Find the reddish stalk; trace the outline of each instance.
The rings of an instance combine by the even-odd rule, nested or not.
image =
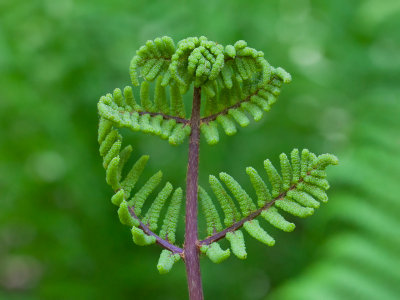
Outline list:
[[[185,232],[184,255],[190,300],[204,300],[202,285],[199,260],[199,250],[197,246],[198,238],[198,180],[199,158],[200,123],[200,114],[201,88],[194,87],[192,112],[190,121],[191,131],[189,146],[189,153],[186,186],[186,217]]]

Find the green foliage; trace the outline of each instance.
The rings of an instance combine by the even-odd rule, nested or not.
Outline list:
[[[153,134],[169,140],[170,144],[177,145],[181,144],[190,133],[189,120],[185,119],[185,107],[181,93],[185,95],[192,83],[196,87],[201,87],[205,93],[205,107],[202,119],[201,130],[210,146],[219,142],[218,123],[229,137],[237,132],[235,122],[242,127],[247,126],[250,122],[247,114],[251,115],[255,121],[261,120],[264,111],[269,111],[271,105],[276,102],[276,97],[279,96],[282,84],[291,82],[291,76],[284,69],[271,67],[264,57],[264,53],[248,47],[246,41],[238,41],[234,46],[230,45],[224,47],[202,36],[188,38],[179,42],[175,51],[174,43],[170,37],[156,38],[154,41],[150,40],[138,50],[131,62],[130,71],[133,86],[140,86],[140,106],[135,102],[131,87],[125,87],[125,98],[119,89],[101,98],[98,107],[100,116],[115,123],[120,127],[127,127],[134,131],[140,131]],[[149,82],[156,81],[153,102],[151,99]],[[168,105],[165,89],[168,85],[170,93],[170,104]],[[139,79],[143,78],[142,84]],[[171,120],[176,121],[175,125]]]
[[[132,234],[133,241],[136,245],[143,246],[151,245],[155,243],[156,242],[156,238],[153,236],[148,235],[143,232],[143,230],[134,226],[133,226],[131,230]]]
[[[130,113],[122,113],[121,117],[116,117],[115,111],[126,108],[126,102],[121,93],[116,90],[113,95],[102,97],[98,105],[99,109],[100,119],[98,134],[99,150],[100,154],[103,158],[103,165],[106,170],[106,181],[116,191],[110,202],[118,206],[118,215],[121,223],[131,227],[132,238],[135,244],[142,246],[154,244],[157,240],[157,236],[152,232],[158,229],[158,221],[162,210],[174,189],[171,183],[167,182],[155,198],[143,218],[140,217],[145,202],[162,181],[162,174],[160,170],[152,176],[130,197],[131,193],[140,177],[149,158],[147,155],[141,156],[133,165],[124,178],[123,174],[125,166],[132,152],[132,146],[128,145],[121,152],[122,137],[118,132],[118,127],[130,126],[133,130],[132,124],[139,124],[143,132],[154,133],[158,123],[159,133],[161,133],[160,116],[150,118],[149,114],[141,115],[139,122],[133,122]],[[182,190],[178,187],[174,192],[159,235],[168,241],[174,242],[177,222],[182,195]],[[160,273],[168,272],[180,254],[162,252],[158,266]],[[152,107],[148,100],[148,86],[142,84],[141,94],[142,106]],[[110,110],[110,106],[114,106],[114,115]],[[115,107],[122,104],[123,108]],[[161,106],[164,101],[159,101]],[[130,212],[134,209],[134,213]]]
[[[400,113],[400,106],[394,100],[384,103],[376,102],[371,99],[366,100],[365,106],[355,108],[359,121],[354,127],[350,138],[357,147],[357,152],[350,149],[344,152],[340,162],[347,167],[336,169],[333,176],[343,184],[341,191],[331,197],[330,209],[325,215],[329,223],[320,221],[316,224],[324,227],[328,226],[334,228],[334,232],[326,238],[315,260],[294,280],[288,280],[286,284],[271,294],[271,299],[383,299],[397,299],[400,292],[397,282],[400,278],[399,265],[400,242],[397,235],[400,224],[398,218],[400,207],[397,195],[392,195],[389,191],[398,190],[398,183],[394,176],[400,172],[398,155],[400,144],[394,144],[390,133],[393,128],[400,128],[399,118],[387,119],[387,115]],[[326,173],[313,171],[316,178],[325,178]],[[382,114],[375,114],[379,110]]]
[[[101,98],[98,105],[100,119],[98,137],[107,182],[116,192],[111,202],[119,206],[118,214],[122,223],[132,227],[133,241],[139,245],[150,245],[157,241],[156,231],[162,209],[173,191],[171,183],[167,182],[154,199],[142,219],[142,209],[145,202],[161,183],[162,177],[161,170],[155,174],[129,199],[131,193],[144,169],[149,156],[142,156],[133,166],[124,180],[122,174],[133,148],[127,145],[121,152],[122,138],[118,130],[124,128],[168,138],[171,144],[181,144],[190,133],[191,123],[186,118],[182,93],[186,93],[191,84],[205,91],[205,115],[201,120],[200,129],[209,145],[219,142],[218,123],[231,135],[237,131],[229,115],[241,126],[248,126],[249,120],[245,111],[257,121],[261,119],[263,110],[268,111],[280,93],[280,86],[291,81],[290,75],[280,68],[272,68],[264,58],[263,53],[248,47],[246,42],[240,41],[226,47],[208,40],[204,37],[186,39],[179,42],[176,49],[172,40],[168,36],[148,42],[138,50],[131,63],[131,78],[134,85],[140,85],[140,105],[136,104],[131,88],[125,88],[125,98],[119,89]],[[298,149],[293,149],[290,162],[285,153],[280,155],[281,175],[267,158],[263,163],[271,185],[271,193],[266,183],[254,168],[248,167],[246,171],[256,192],[258,208],[250,196],[233,177],[223,172],[218,176],[238,203],[240,211],[223,185],[214,175],[209,178],[211,187],[225,216],[223,223],[213,200],[201,186],[198,190],[198,198],[205,218],[208,237],[200,242],[202,251],[214,262],[219,263],[230,257],[230,249],[222,250],[217,241],[226,236],[231,245],[233,253],[242,260],[247,257],[243,233],[238,229],[243,226],[250,236],[269,246],[273,246],[276,242],[262,227],[255,218],[260,215],[273,226],[287,232],[292,231],[295,225],[284,218],[278,209],[298,217],[306,217],[313,214],[315,208],[319,207],[319,201],[327,202],[326,191],[329,187],[324,170],[329,165],[335,165],[339,162],[335,156],[328,154],[317,156],[306,149],[302,151],[300,159]],[[167,243],[157,266],[160,273],[168,272],[183,250],[173,246],[182,193],[178,187],[175,191],[158,237]],[[150,80],[156,82],[154,102],[150,100]],[[170,85],[170,109],[167,102],[165,88]],[[138,71],[144,80],[139,84]]]
[[[133,95],[131,88],[125,90],[130,91],[124,98],[120,93],[108,94],[101,98],[98,104],[98,110],[103,122],[109,121],[119,128],[128,128],[133,131],[140,131],[158,136],[164,139],[168,139],[170,144],[177,145],[181,144],[190,133],[190,127],[184,125],[188,122],[180,118],[184,116],[184,105],[180,94],[175,85],[171,86],[171,93],[170,110],[174,117],[162,114],[166,111],[167,105],[165,99],[165,88],[159,85],[157,87],[154,101],[150,101],[149,89],[149,85],[147,81],[143,81],[140,92],[141,98],[141,105],[133,104],[133,107],[127,104],[127,99]],[[117,139],[116,131],[112,131],[104,141],[99,137],[99,141],[104,142],[100,149],[100,154],[110,149],[107,147]],[[106,134],[106,127],[100,134]],[[103,124],[98,128],[103,129]],[[156,111],[161,113],[153,113]]]
[[[163,87],[167,85],[170,79],[170,74],[168,71],[172,55],[175,53],[175,46],[173,40],[169,37],[163,37],[161,38],[157,38],[153,41],[148,41],[137,51],[137,55],[133,57],[130,66],[130,73],[132,82],[135,86],[139,85],[138,68],[141,68],[141,76],[145,78],[148,81],[152,81],[158,76],[164,76],[162,83]]]
[[[175,235],[181,204],[183,196],[182,195],[182,190],[181,188],[177,188],[174,193],[171,199],[171,202],[166,213],[162,227],[160,231],[160,237],[169,241],[172,243],[176,242],[175,241]]]
[[[223,230],[219,230],[221,222],[216,209],[210,198],[202,188],[199,193],[207,223],[207,232],[209,237],[199,243],[209,244],[216,240],[226,236],[231,243],[232,251],[240,260],[247,256],[242,232],[237,235],[231,235],[242,226],[252,237],[269,246],[273,246],[275,241],[260,225],[255,218],[260,215],[269,223],[275,227],[287,232],[293,231],[296,225],[287,221],[279,210],[303,218],[313,214],[315,208],[319,208],[319,202],[327,202],[327,197],[325,192],[329,187],[325,178],[323,182],[318,175],[330,165],[338,165],[338,160],[334,155],[324,154],[317,156],[306,149],[302,151],[301,160],[297,159],[299,151],[294,148],[292,155],[293,167],[285,154],[281,154],[281,176],[268,159],[263,162],[272,188],[272,198],[266,183],[254,169],[249,167],[246,170],[258,198],[258,209],[248,194],[234,178],[225,173],[219,173],[220,177],[239,204],[240,212],[238,219],[233,208],[235,205],[223,186],[214,176],[210,176],[210,183],[214,193],[220,203],[225,216],[227,228]],[[303,172],[299,177],[295,176],[291,170],[296,169],[300,170],[300,165]],[[231,221],[234,216],[237,218],[235,224]]]
[[[191,132],[190,120],[185,119],[185,105],[181,94],[186,93],[191,85],[202,88],[205,93],[205,115],[201,120],[200,130],[208,143],[212,145],[219,142],[218,123],[223,127],[228,136],[237,132],[233,119],[241,126],[246,126],[250,123],[245,111],[258,121],[276,100],[282,85],[291,81],[290,75],[281,68],[273,69],[265,59],[263,53],[247,46],[246,41],[239,41],[232,45],[224,47],[203,37],[188,38],[179,42],[176,49],[171,38],[163,37],[148,41],[137,52],[131,63],[130,72],[133,85],[140,86],[140,105],[136,103],[131,87],[126,87],[123,94],[119,88],[99,99],[98,110],[100,117],[98,136],[100,154],[103,158],[103,165],[106,170],[106,180],[116,193],[111,199],[112,203],[119,206],[118,213],[121,223],[132,227],[133,241],[139,245],[149,245],[157,242],[157,237],[166,241],[168,252],[162,252],[158,268],[161,273],[168,272],[175,261],[174,256],[183,254],[181,249],[168,243],[174,243],[176,227],[182,194],[176,190],[158,237],[154,232],[158,227],[158,220],[165,204],[173,191],[171,183],[167,182],[152,202],[146,213],[142,219],[142,209],[146,201],[162,181],[162,172],[158,172],[148,179],[141,188],[137,189],[136,185],[150,156],[142,156],[123,178],[124,168],[132,152],[132,146],[128,145],[122,150],[122,137],[118,130],[123,128],[167,138],[172,145],[180,145]],[[220,173],[220,178],[227,186],[239,203],[241,214],[237,211],[231,198],[218,180],[212,176],[210,182],[215,194],[225,213],[225,226],[237,225],[240,218],[248,216],[253,213],[260,214],[249,195],[231,176],[225,173]],[[205,190],[199,187],[199,198],[207,223],[207,230],[209,237],[224,230],[217,210],[212,200]],[[281,193],[286,193],[291,187],[291,169],[289,161],[282,156],[283,184],[276,170],[270,165],[265,165],[273,187],[272,195],[276,197]],[[241,224],[251,236],[271,246],[275,242],[252,217]],[[263,207],[271,197],[263,181],[253,169],[249,169],[259,197],[258,204]],[[223,250],[214,242],[210,245],[205,244],[202,251],[213,261],[218,263],[226,259],[230,254],[229,250]],[[307,209],[285,199],[273,199],[271,203],[295,215],[304,216]],[[242,259],[247,256],[242,233],[228,235],[237,256]],[[322,185],[322,180],[311,177],[311,181],[306,184],[308,189],[316,189],[315,185]],[[274,224],[280,219],[279,226],[283,227],[282,216],[275,210]],[[150,93],[150,81],[156,81],[153,102]],[[324,168],[315,159],[309,169]],[[170,103],[168,106],[166,88],[170,86]],[[302,163],[302,168],[308,168],[308,160]],[[307,178],[303,171],[301,181],[306,182]],[[303,162],[308,156],[308,152],[302,156]],[[144,79],[140,84],[138,74]],[[130,198],[131,192],[135,189],[134,195]]]
[[[208,174],[225,170],[236,179],[254,200],[258,200],[242,167],[252,165],[264,177],[261,162],[268,156],[279,171],[278,157],[281,152],[289,153],[293,147],[308,148],[317,153],[331,151],[340,157],[340,166],[329,171],[329,205],[323,205],[312,218],[293,220],[298,228],[291,234],[264,227],[277,240],[277,247],[265,247],[260,243],[247,243],[248,260],[244,263],[232,260],[222,267],[203,260],[202,269],[206,299],[216,298],[237,300],[274,299],[396,299],[399,292],[397,230],[400,213],[398,209],[399,147],[398,139],[400,106],[397,100],[400,64],[399,15],[398,0],[342,1],[212,1],[207,3],[167,1],[75,1],[13,0],[0,3],[0,244],[0,299],[125,299],[129,293],[140,299],[186,299],[184,264],[177,264],[170,276],[157,277],[157,246],[150,248],[130,247],[130,231],[117,229],[116,213],[104,199],[111,196],[99,158],[93,132],[97,117],[94,111],[95,96],[129,84],[127,64],[143,41],[167,33],[177,39],[200,33],[224,44],[245,38],[252,47],[263,50],[271,65],[281,65],[292,74],[294,81],[281,95],[277,104],[261,121],[245,128],[235,125],[239,134],[232,140],[219,131],[219,147],[208,147],[202,142],[200,184],[215,198],[207,186]],[[133,144],[133,157],[136,161],[142,152],[151,156],[137,186],[161,168],[165,178],[160,187],[168,180],[175,186],[183,185],[185,167],[178,158],[185,156],[184,148],[162,147],[163,140],[139,133],[124,135],[124,141]],[[183,217],[180,213],[177,240],[182,236]],[[140,105],[139,88],[134,88],[134,96]],[[205,227],[201,226],[200,234],[206,235]]]
[[[173,254],[172,252],[165,249],[161,251],[160,257],[157,266],[158,271],[159,269],[160,274],[164,274],[169,272],[171,269],[174,263],[180,260],[180,258],[179,254]]]
[[[230,249],[223,250],[220,245],[216,242],[213,242],[213,243],[209,245],[205,245],[201,246],[200,250],[201,252],[206,254],[209,259],[213,262],[218,264],[226,260],[230,255]]]
[[[221,231],[222,229],[222,225],[217,211],[210,197],[203,188],[199,187],[198,195],[199,201],[203,210],[204,215],[205,215],[207,226],[207,232],[210,236],[217,232]]]
[[[247,257],[246,247],[245,245],[244,238],[243,234],[241,230],[235,230],[237,231],[229,232],[226,234],[226,238],[230,243],[233,254],[240,259],[246,259]]]

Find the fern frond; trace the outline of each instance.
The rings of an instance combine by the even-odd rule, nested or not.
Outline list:
[[[131,227],[135,227],[139,226],[140,223],[139,222],[136,218],[132,217],[129,211],[129,207],[128,203],[124,200],[119,204],[118,214],[120,221],[123,225],[126,225]]]
[[[139,76],[138,72],[141,68],[140,76],[144,77],[148,81],[152,81],[159,76],[164,76],[163,85],[164,87],[168,84],[170,76],[168,70],[171,58],[175,51],[175,46],[173,40],[169,37],[165,36],[160,38],[156,38],[154,41],[148,40],[145,45],[141,47],[131,61],[130,66],[130,74],[133,85],[138,86],[139,84]]]
[[[222,107],[217,104],[213,106],[214,108],[205,111],[207,115],[202,118],[202,124],[207,124],[209,128],[213,128],[213,137],[218,136],[218,124],[220,124],[225,133],[230,136],[237,132],[235,122],[241,127],[247,127],[250,123],[249,115],[251,115],[256,122],[262,119],[264,112],[268,112],[277,99],[280,93],[282,83],[289,83],[291,79],[289,74],[281,68],[275,69],[271,67],[267,62],[263,68],[259,67],[247,68],[243,67],[243,58],[236,58],[235,61],[240,62],[238,67],[230,67],[228,62],[221,72],[222,78],[227,77],[226,72],[232,75],[229,77],[229,83],[222,87],[217,85],[217,93],[219,97],[212,101],[219,103],[223,103]],[[208,144],[217,144],[218,138],[206,138]],[[230,94],[230,102],[228,105],[224,99],[226,94]],[[266,61],[261,55],[256,61]],[[225,68],[233,68],[228,72],[224,71]],[[248,76],[249,72],[254,72],[252,77]],[[239,77],[233,75],[234,74],[241,74]],[[258,66],[255,62],[253,66]]]
[[[162,91],[161,87],[171,85],[171,109],[168,113],[180,118],[184,119],[184,105],[178,94],[185,94],[192,83],[196,87],[201,87],[206,95],[206,106],[202,120],[202,130],[208,144],[218,144],[218,124],[220,124],[227,135],[232,135],[237,132],[235,123],[242,127],[247,126],[250,122],[248,114],[252,116],[255,121],[261,120],[264,113],[270,110],[271,105],[275,103],[280,93],[282,84],[291,82],[290,74],[281,68],[272,68],[264,57],[264,53],[253,48],[248,47],[246,41],[239,41],[232,45],[223,46],[203,37],[190,37],[179,42],[176,49],[171,39],[166,37],[158,38],[153,41],[147,41],[145,45],[140,48],[131,63],[131,77],[134,85],[139,85],[137,71],[140,66],[144,83],[141,88],[141,108],[145,111],[166,113],[166,105],[152,105],[149,98],[147,81],[152,81],[157,78],[156,90]],[[132,107],[136,112],[139,107]],[[159,102],[157,97],[154,104]]]
[[[139,216],[141,212],[141,209],[143,206],[145,202],[148,197],[160,183],[162,179],[162,173],[163,172],[159,171],[158,172],[148,179],[147,181],[140,189],[132,198],[129,202],[130,205],[135,207],[135,211]]]
[[[121,186],[124,191],[127,198],[129,198],[131,190],[135,187],[136,183],[137,182],[145,167],[149,158],[149,156],[147,155],[143,155],[138,159],[129,172],[125,178],[121,183]]]
[[[279,212],[275,207],[270,207],[269,209],[265,210],[262,211],[260,215],[268,222],[275,227],[282,230],[282,231],[289,232],[293,231],[295,228],[295,224],[287,221]]]
[[[202,36],[183,39],[176,46],[170,37],[151,39],[137,51],[130,64],[130,76],[136,91],[129,87],[118,89],[101,97],[98,103],[98,110],[100,117],[98,136],[99,150],[106,173],[106,181],[115,192],[111,199],[112,203],[118,207],[118,215],[121,223],[130,227],[133,241],[142,246],[157,243],[163,247],[157,266],[160,273],[167,273],[184,254],[184,250],[175,244],[177,224],[179,219],[183,193],[181,188],[174,188],[170,182],[162,183],[162,172],[158,171],[147,179],[141,186],[137,186],[149,159],[149,155],[141,155],[128,171],[126,166],[134,149],[129,145],[124,147],[120,129],[127,128],[133,131],[157,136],[167,140],[172,145],[181,145],[191,134],[192,130],[197,133],[199,128],[207,143],[213,145],[219,142],[220,128],[228,136],[234,135],[240,127],[248,126],[252,119],[258,122],[277,100],[283,84],[291,81],[291,75],[281,68],[273,68],[264,57],[264,53],[248,46],[245,41],[238,41],[233,45],[223,46]],[[329,187],[325,170],[327,166],[337,164],[337,158],[327,154],[317,156],[307,150],[300,151],[293,149],[290,159],[283,153],[280,157],[280,174],[268,159],[264,162],[269,184],[251,167],[245,168],[255,192],[256,200],[229,174],[221,172],[218,178],[210,175],[209,182],[213,193],[217,199],[215,203],[205,189],[198,187],[198,197],[206,222],[207,238],[198,242],[199,249],[214,262],[218,263],[230,257],[230,249],[240,259],[245,259],[247,255],[242,227],[252,237],[269,246],[274,245],[275,241],[262,226],[256,218],[260,216],[273,226],[287,232],[292,231],[296,226],[284,218],[281,211],[300,217],[310,216],[321,203],[327,201],[326,191]],[[202,91],[203,99],[197,98],[200,103],[197,117],[187,118],[183,94],[187,92],[191,86],[195,87],[195,94],[200,97]],[[217,242],[226,236],[231,248],[224,251]],[[164,208],[166,211],[159,234],[155,233]],[[217,202],[224,214],[223,227]],[[140,95],[137,102],[133,94]],[[142,213],[147,206],[147,211]]]
[[[216,119],[217,121],[222,127],[226,135],[230,136],[236,134],[237,131],[235,123],[229,115],[219,115]]]
[[[200,127],[201,131],[205,138],[208,144],[213,145],[218,143],[219,141],[219,135],[216,122],[212,122],[208,124],[203,123]]]
[[[220,263],[226,260],[230,255],[230,249],[223,250],[217,242],[214,242],[209,245],[205,245],[201,246],[200,251],[205,254],[206,254],[209,259],[213,262],[216,263]]]
[[[160,274],[164,274],[168,273],[171,269],[174,263],[175,263],[181,259],[180,255],[176,253],[175,254],[168,250],[165,249],[161,251],[160,257],[157,266],[158,271],[159,269]]]
[[[247,255],[245,243],[243,233],[239,230],[238,230],[234,232],[229,232],[226,234],[226,238],[230,243],[233,254],[240,259],[246,259]]]
[[[205,190],[201,187],[199,187],[198,191],[199,201],[203,210],[206,219],[207,225],[207,231],[208,235],[211,235],[217,232],[222,230],[222,226],[220,218],[216,209],[210,197]]]
[[[243,215],[246,217],[253,211],[257,208],[253,202],[253,201],[247,193],[240,185],[235,179],[226,173],[220,173],[219,176],[222,181],[223,181],[239,203],[240,208]]]
[[[193,80],[196,87],[199,87],[208,81],[212,81],[216,79],[224,65],[224,59],[223,46],[212,41],[208,41],[206,37],[203,36],[199,38],[192,37],[182,40],[178,43],[177,50],[172,57],[169,69],[172,76],[181,87],[182,91],[186,90]]]
[[[149,245],[157,243],[163,247],[169,252],[162,252],[162,256],[157,267],[161,273],[167,272],[172,266],[172,265],[183,252],[183,249],[173,244],[175,241],[175,234],[181,200],[182,200],[182,191],[179,187],[174,191],[159,237],[154,232],[158,227],[158,222],[161,211],[174,189],[171,183],[167,182],[152,202],[143,219],[140,218],[141,211],[145,202],[160,184],[162,179],[162,172],[160,171],[151,176],[142,187],[136,189],[136,184],[141,176],[148,160],[149,156],[145,155],[141,156],[133,165],[125,176],[123,176],[125,166],[131,156],[132,150],[131,145],[127,146],[121,150],[122,138],[118,131],[120,124],[106,114],[101,115],[99,126],[98,139],[100,146],[100,154],[103,158],[103,165],[106,170],[106,182],[115,190],[115,194],[111,197],[111,202],[118,207],[118,215],[121,223],[130,227],[134,243],[141,246]],[[115,92],[114,95],[117,100],[112,101],[108,96],[104,103],[110,105],[117,104],[124,105],[121,92]],[[156,115],[152,120],[159,118]],[[134,190],[133,197],[130,196]]]
[[[175,46],[171,38],[165,36],[154,40],[149,40],[137,52],[131,61],[130,72],[133,86],[140,86],[140,106],[136,101],[131,87],[126,87],[123,92],[119,89],[115,89],[113,94],[107,94],[100,99],[98,107],[100,116],[114,123],[119,127],[123,127],[168,139],[170,144],[180,145],[191,132],[189,121],[185,116],[185,106],[182,96],[192,84],[196,87],[201,87],[206,99],[204,114],[201,119],[201,132],[205,136],[207,143],[212,145],[219,142],[219,125],[228,136],[234,135],[237,131],[236,126],[244,127],[250,124],[249,115],[256,121],[261,120],[263,116],[277,100],[283,83],[289,83],[291,79],[290,74],[280,68],[274,68],[265,60],[263,52],[247,46],[246,41],[239,41],[232,45],[223,46],[204,37],[192,37],[182,40]],[[154,100],[151,95],[151,81],[155,81],[154,94]],[[168,104],[166,89],[169,85],[170,100]]]
[[[134,226],[131,228],[132,238],[135,244],[141,246],[145,246],[153,244],[156,242],[156,238],[154,236],[145,234],[143,230]]]
[[[182,190],[181,188],[177,188],[174,193],[172,197],[171,202],[168,208],[161,230],[159,234],[161,238],[165,239],[170,242],[173,243],[175,242],[175,237],[177,226],[178,219],[181,205],[183,196]]]
[[[244,223],[243,226],[248,233],[254,238],[263,243],[269,246],[273,246],[275,244],[275,240],[260,226],[258,220],[251,220]]]
[[[225,237],[229,240],[233,253],[240,259],[246,258],[244,240],[242,234],[239,230],[242,226],[250,236],[269,246],[273,246],[276,242],[264,229],[256,218],[260,216],[273,226],[284,231],[289,232],[294,230],[295,224],[287,221],[281,213],[280,210],[298,217],[306,217],[314,213],[314,209],[319,208],[319,203],[328,201],[325,191],[330,187],[325,178],[321,178],[321,174],[325,177],[326,166],[338,164],[338,159],[330,154],[324,154],[317,156],[306,149],[302,151],[300,160],[298,150],[294,149],[291,154],[291,163],[285,154],[280,154],[281,175],[267,158],[264,162],[264,166],[269,179],[272,192],[270,193],[267,184],[261,177],[254,168],[248,167],[246,171],[257,196],[258,209],[249,195],[234,178],[225,173],[220,173],[220,179],[232,194],[238,203],[243,217],[239,220],[231,221],[235,215],[235,204],[220,182],[214,176],[210,176],[210,185],[224,212],[226,220],[225,222],[226,228],[217,232],[208,231],[208,237],[200,242],[206,254],[210,251],[205,246],[212,245],[219,240]],[[208,209],[217,212],[212,200],[208,197],[205,203],[210,203],[208,208],[204,206],[204,210]],[[213,256],[208,255],[213,261],[218,260]],[[221,251],[214,250],[222,256]],[[214,218],[219,219],[217,213]],[[207,194],[203,189],[202,193]]]
[[[101,118],[112,123],[104,123],[100,126],[114,126],[118,128],[128,128],[134,131],[141,131],[148,134],[159,136],[164,139],[168,139],[171,145],[180,145],[190,133],[190,126],[188,126],[189,120],[185,119],[185,111],[182,97],[175,84],[170,87],[170,108],[168,108],[168,104],[166,100],[166,95],[165,88],[158,83],[156,87],[155,97],[154,101],[150,101],[150,86],[145,80],[141,85],[140,93],[141,97],[141,106],[136,103],[132,104],[131,89],[126,89],[128,94],[123,97],[121,93],[108,94],[100,99],[98,106],[99,114]],[[114,145],[115,140],[120,138],[115,130],[111,132],[110,136],[102,137],[102,144],[100,148],[100,154],[109,150],[110,144]],[[134,108],[127,104],[126,97],[130,97],[130,101]],[[167,115],[170,111],[173,115]]]
[[[256,192],[256,193],[258,200],[258,206],[260,207],[264,206],[266,202],[272,200],[272,197],[265,182],[263,181],[261,177],[254,168],[250,167],[248,167],[247,169],[246,167],[246,172],[250,178],[250,180]]]
[[[159,220],[160,213],[166,201],[169,197],[173,190],[172,186],[168,181],[162,190],[161,190],[153,202],[151,206],[147,212],[145,218],[144,216],[143,222],[148,224],[149,228],[153,231],[157,229],[158,225],[157,224],[158,218]]]
[[[209,183],[221,206],[225,215],[224,223],[227,227],[228,226],[232,225],[235,221],[240,219],[241,215],[237,209],[232,199],[224,188],[220,182],[215,176],[211,175],[209,177]]]
[[[180,94],[178,86],[174,84],[174,85],[171,86],[171,105],[170,109],[172,114],[181,118],[185,118],[185,110],[183,100],[181,94]]]

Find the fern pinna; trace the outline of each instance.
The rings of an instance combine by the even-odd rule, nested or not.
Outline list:
[[[198,254],[203,253],[216,264],[229,257],[231,250],[240,260],[247,257],[243,231],[268,246],[273,246],[275,241],[260,224],[261,219],[284,231],[292,231],[296,226],[284,218],[280,211],[300,217],[309,217],[320,204],[327,201],[326,191],[329,187],[325,170],[327,166],[338,164],[337,158],[329,154],[316,155],[307,150],[294,149],[289,156],[280,154],[280,174],[268,159],[263,163],[270,184],[252,167],[245,168],[257,198],[256,203],[232,176],[223,172],[217,176],[209,175],[210,190],[198,186],[199,140],[202,133],[209,145],[218,143],[221,129],[228,136],[236,134],[238,126],[243,127],[250,123],[250,117],[258,122],[277,100],[283,84],[291,82],[291,76],[283,69],[270,66],[263,53],[247,46],[246,42],[241,40],[232,45],[223,46],[204,37],[190,37],[179,42],[176,47],[171,37],[163,37],[148,41],[136,53],[130,64],[130,73],[133,86],[140,86],[140,105],[135,99],[132,87],[128,86],[101,97],[98,106],[100,118],[98,140],[107,182],[115,192],[111,200],[118,207],[118,213],[121,223],[130,227],[134,243],[141,246],[157,243],[163,248],[157,266],[160,273],[169,272],[175,262],[183,259],[186,266],[190,299],[203,299]],[[182,144],[189,136],[189,152],[186,188],[174,188],[170,182],[162,183],[162,172],[158,171],[140,187],[135,186],[150,156],[143,155],[128,170],[124,170],[132,152],[132,145],[122,145],[121,127],[161,137],[173,145]],[[186,199],[185,239],[183,247],[177,245],[175,236],[184,195]],[[208,237],[198,238],[198,200],[206,220]],[[193,84],[192,116],[186,117],[183,96]],[[223,250],[217,241],[225,238],[230,242],[230,249]],[[142,211],[145,201],[153,201],[147,211]],[[225,216],[222,222],[217,205]],[[164,219],[159,223],[160,215],[164,208]],[[154,93],[150,93],[151,87],[150,82],[154,82]]]

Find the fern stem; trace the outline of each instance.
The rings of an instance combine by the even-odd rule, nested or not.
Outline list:
[[[156,112],[152,112],[142,111],[144,112],[139,112],[139,115],[149,114],[151,116],[156,116],[160,115],[166,120],[174,119],[177,123],[181,123],[187,125],[190,123],[190,120],[188,120],[184,118],[168,115],[163,113]]]
[[[200,113],[201,89],[194,87],[192,112],[190,121],[191,131],[189,146],[189,153],[187,174],[186,187],[186,222],[185,233],[184,256],[188,283],[189,295],[190,300],[203,300],[203,294],[199,260],[199,251],[197,246],[198,238],[197,211],[198,213],[198,179],[199,157],[200,123]]]

